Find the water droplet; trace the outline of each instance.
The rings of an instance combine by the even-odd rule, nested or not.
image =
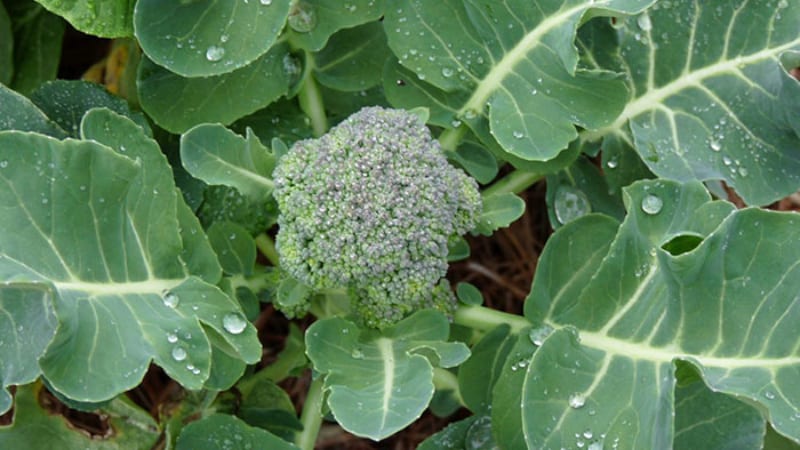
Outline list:
[[[646,214],[653,215],[658,214],[661,210],[663,206],[663,201],[658,196],[651,194],[647,194],[642,200],[641,204],[641,208]]]
[[[355,359],[362,359],[364,358],[364,354],[362,350],[359,348],[354,348],[351,353],[351,356]]]
[[[747,169],[743,167],[740,167],[738,170],[739,174],[743,177],[746,177],[748,174],[749,173]]]
[[[554,201],[554,212],[559,223],[564,224],[583,216],[591,212],[591,205],[587,196],[580,190],[568,185],[560,185],[557,190]]]
[[[162,294],[162,298],[165,306],[172,308],[176,308],[179,303],[179,297],[175,294],[168,290],[165,290]]]
[[[166,337],[168,342],[171,343],[176,343],[178,340],[178,336],[175,334],[171,333],[167,333]]]
[[[788,0],[780,0],[777,5],[778,8],[781,9],[788,7]]]
[[[444,67],[441,71],[443,77],[448,78],[452,76],[454,72],[453,71],[452,69],[448,67]]]
[[[526,135],[520,131],[516,130],[512,132],[513,137],[517,139],[521,139]]]
[[[711,140],[709,143],[711,150],[716,152],[720,151],[722,147],[720,142],[716,140]]]
[[[539,328],[533,329],[529,332],[529,337],[533,344],[537,346],[541,346],[543,342],[554,330],[551,326],[545,325]]]
[[[0,161],[0,168],[4,168],[8,167],[8,163],[9,164],[7,160],[2,160],[4,161]]]
[[[650,18],[648,14],[644,13],[646,14],[641,14],[637,19],[637,23],[640,29],[644,31],[650,31],[652,28],[652,23]]]
[[[220,36],[220,42],[224,43],[228,41],[229,40],[229,36],[224,34]]]
[[[587,429],[581,434],[587,439],[591,439],[593,436],[593,434],[591,430]]]
[[[472,109],[469,109],[465,111],[464,115],[465,119],[469,120],[473,119],[477,116],[477,112],[476,111]]]
[[[171,354],[174,360],[177,361],[182,361],[186,359],[187,355],[187,353],[185,349],[181,347],[177,346],[172,349],[172,350]]]
[[[306,2],[301,1],[294,4],[292,9],[290,12],[287,20],[290,27],[297,32],[302,33],[307,33],[314,29],[317,23],[317,18],[315,10],[313,6]]]
[[[582,408],[585,404],[585,398],[582,394],[578,393],[575,393],[569,396],[569,406],[573,408],[573,409],[577,409]]]
[[[771,400],[775,399],[775,395],[773,392],[769,391],[765,391],[764,395],[767,399]]]
[[[268,6],[270,6],[272,4],[272,0],[260,0],[261,5]]]
[[[247,325],[247,321],[238,313],[229,313],[223,317],[223,326],[226,331],[232,334],[241,334],[245,329]]]
[[[606,164],[609,169],[615,169],[617,166],[618,168],[618,162],[616,158],[612,158],[608,160]]]
[[[206,52],[206,58],[208,61],[215,62],[220,61],[224,56],[225,52],[224,48],[216,46],[209,46]]]

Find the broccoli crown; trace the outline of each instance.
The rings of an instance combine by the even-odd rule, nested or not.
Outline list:
[[[208,228],[212,223],[220,221],[232,221],[242,226],[254,235],[264,231],[274,224],[277,214],[277,206],[271,198],[263,204],[253,200],[243,195],[235,188],[222,185],[211,185],[206,188],[203,194],[203,202],[196,213],[204,228]]]
[[[353,297],[354,309],[366,325],[381,328],[420,308],[431,307],[447,311],[453,307],[454,298],[446,283],[441,282],[447,270],[448,237],[471,230],[482,206],[476,181],[447,162],[437,142],[417,116],[402,110],[367,107],[349,117],[321,138],[299,141],[279,161],[274,173],[275,195],[280,211],[276,243],[284,271],[314,289],[347,288]]]

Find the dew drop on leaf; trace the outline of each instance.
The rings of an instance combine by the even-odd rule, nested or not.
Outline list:
[[[364,354],[362,350],[359,348],[354,348],[351,353],[351,356],[355,359],[359,359],[359,360],[364,358]]]
[[[448,67],[444,67],[441,71],[443,77],[448,78],[452,76],[453,75],[453,71],[452,69]]]
[[[533,344],[537,346],[541,346],[545,339],[553,332],[553,328],[548,325],[543,326],[535,329],[532,329],[529,333],[529,337]]]
[[[167,333],[166,338],[167,336],[167,341],[170,343],[175,343],[178,341],[178,337],[176,334],[172,333]]]
[[[241,317],[241,315],[237,313],[228,313],[223,318],[223,328],[228,332],[232,334],[241,334],[247,326],[247,323],[245,319]]]
[[[709,143],[711,150],[716,152],[720,151],[722,147],[720,142],[716,140],[711,140]]]
[[[163,292],[162,297],[165,306],[172,308],[176,308],[179,303],[179,297],[175,294],[167,290]]]
[[[586,195],[580,190],[568,185],[562,185],[557,188],[554,201],[554,212],[559,223],[565,224],[591,212],[591,205]]]
[[[515,131],[512,132],[513,137],[517,139],[521,139],[526,135],[520,131],[515,130]]]
[[[272,0],[260,0],[261,5],[268,6],[270,6],[272,4]]]
[[[582,408],[585,404],[585,397],[581,394],[579,393],[575,393],[569,396],[569,406],[574,409],[577,409]]]
[[[177,361],[182,361],[186,359],[187,355],[187,353],[185,349],[179,346],[175,346],[172,350],[171,354],[174,360]]]
[[[8,161],[6,160],[2,160],[4,161],[0,161],[0,168],[4,168],[8,167]]]
[[[289,14],[287,21],[290,27],[295,31],[301,33],[306,33],[312,31],[315,27],[317,23],[317,18],[315,10],[311,4],[301,1],[294,4],[292,9]]]
[[[646,14],[641,14],[637,19],[637,23],[640,29],[644,31],[650,31],[652,28],[652,23],[650,17]]]
[[[225,52],[224,48],[216,46],[209,46],[206,52],[206,58],[208,61],[215,62],[220,61],[224,56]]]
[[[657,195],[649,194],[643,198],[641,204],[641,208],[645,213],[650,215],[654,215],[658,214],[661,210],[663,206],[663,201]]]

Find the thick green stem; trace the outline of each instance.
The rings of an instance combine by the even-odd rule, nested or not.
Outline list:
[[[302,450],[313,450],[322,422],[322,405],[324,397],[323,386],[323,377],[320,376],[310,384],[301,415],[301,422],[303,426],[303,430],[295,437],[295,444]]]
[[[441,146],[444,151],[450,151],[454,152],[457,148],[460,143],[462,138],[466,131],[466,126],[460,126],[453,129],[448,129],[444,131],[440,134],[438,139]]]
[[[256,245],[259,250],[275,267],[279,267],[280,265],[278,252],[277,251],[273,240],[269,236],[264,233],[262,233],[255,237],[255,241]]]
[[[508,324],[511,328],[512,333],[516,333],[531,325],[524,317],[496,310],[482,306],[472,305],[463,305],[458,308],[454,315],[454,323],[484,332],[492,329],[501,324]]]
[[[543,175],[538,173],[519,170],[515,170],[496,182],[491,186],[486,189],[482,193],[484,197],[491,195],[506,193],[519,193],[525,190],[541,179]]]
[[[436,389],[437,390],[447,391],[448,390],[452,391],[458,402],[464,406],[464,402],[461,396],[459,388],[458,379],[453,373],[445,369],[436,367],[433,373],[433,382]]]
[[[298,94],[299,103],[301,108],[310,119],[314,136],[317,137],[324,135],[328,130],[328,121],[326,116],[322,94],[311,70],[309,70]]]

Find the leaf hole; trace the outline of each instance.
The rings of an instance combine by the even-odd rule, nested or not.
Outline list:
[[[671,255],[676,256],[692,251],[703,241],[703,236],[684,234],[675,237],[666,243],[662,245],[662,249],[670,253]]]

